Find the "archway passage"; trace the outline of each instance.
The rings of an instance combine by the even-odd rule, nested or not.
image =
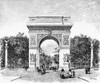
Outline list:
[[[59,45],[57,41],[54,40],[54,38],[53,39],[50,38],[50,39],[46,39],[44,38],[39,46],[41,46],[39,47],[40,48],[40,51],[39,51],[40,52],[40,67],[44,66],[47,70],[57,70],[59,68]],[[48,37],[45,37],[48,38]],[[45,39],[45,40],[44,39]],[[44,41],[43,40],[44,40]]]

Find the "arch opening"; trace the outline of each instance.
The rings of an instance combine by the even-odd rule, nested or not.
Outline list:
[[[39,46],[40,50],[39,48],[40,62],[40,67],[44,65],[45,66],[47,70],[52,70],[60,68],[59,67],[59,43],[57,39],[53,37],[49,36],[48,36],[44,38],[40,41]]]

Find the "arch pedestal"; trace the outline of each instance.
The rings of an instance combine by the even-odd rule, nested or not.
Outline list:
[[[68,61],[68,55],[70,55],[70,30],[72,26],[72,24],[67,24],[67,21],[65,25],[64,23],[64,19],[66,18],[62,17],[64,18],[60,17],[48,17],[50,18],[46,17],[31,17],[30,20],[29,24],[27,26],[29,30],[29,70],[33,71],[37,69],[35,68],[40,66],[39,58],[40,60],[39,49],[41,42],[42,42],[47,39],[51,39],[55,40],[58,44],[59,42],[59,69],[62,69],[63,68],[67,70],[69,66]],[[43,24],[44,23],[38,23],[38,20],[38,19],[45,20],[40,22],[43,22],[48,19],[51,21],[54,21],[53,24],[51,25],[47,23]],[[61,24],[58,23],[58,24],[54,22],[57,22],[57,21],[61,21]],[[52,20],[50,19],[54,19],[54,20]],[[37,23],[35,23],[33,22],[37,22]],[[68,19],[67,17],[66,19]],[[55,21],[55,20],[56,18],[56,21]]]

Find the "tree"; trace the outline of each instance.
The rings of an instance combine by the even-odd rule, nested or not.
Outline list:
[[[71,39],[71,61],[74,66],[78,65],[76,66],[83,67],[86,63],[87,61],[89,64],[90,61],[90,57],[91,51],[90,46],[91,46],[90,42],[90,38],[86,36],[82,35],[80,36],[75,36],[75,37]],[[79,66],[79,65],[80,65],[81,66]]]
[[[97,65],[99,61],[98,53],[99,49],[99,41],[95,39],[93,41],[93,56],[94,54],[93,59],[93,66],[97,66]]]
[[[29,46],[28,48],[29,43],[29,39],[25,36],[23,35],[25,34],[21,33],[23,34],[19,33],[15,36],[7,37],[2,38],[2,51],[0,55],[1,57],[2,55],[2,67],[6,66],[5,65],[5,40],[8,41],[8,67],[11,68],[21,67],[28,66],[28,58]]]
[[[28,48],[29,43],[29,39],[25,36],[24,36],[23,32],[21,35],[21,33],[17,33],[19,34],[15,37],[11,37],[9,38],[9,42],[8,46],[9,44],[8,48],[9,46],[8,50],[8,54],[9,58],[8,56],[9,60],[9,64],[11,68],[11,66],[16,67],[24,67],[26,64],[28,67],[28,56],[29,46]],[[20,61],[22,62],[19,62]]]
[[[82,35],[78,36],[73,37],[75,38],[71,38],[71,64],[72,62],[73,66],[80,67],[90,66],[91,52],[91,41],[93,41],[93,56],[94,54],[93,59],[93,65],[95,66],[98,62],[98,53],[99,45],[99,41],[95,39],[90,39],[92,38]]]
[[[4,56],[4,50],[5,52],[4,47],[4,43],[2,39],[0,41],[0,70],[4,65],[3,66],[4,61],[3,56],[4,58],[3,54]]]

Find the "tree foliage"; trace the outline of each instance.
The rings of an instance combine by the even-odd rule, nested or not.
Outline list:
[[[93,59],[93,64],[94,66],[98,66],[97,63],[98,65],[99,59],[98,53],[99,51],[99,41],[95,39],[93,41],[93,56],[94,54]]]
[[[75,36],[74,38],[71,38],[71,61],[73,65],[74,66],[79,68],[80,67],[81,68],[86,66],[90,66],[91,51],[91,41],[93,41],[93,47],[94,45],[93,51],[94,49],[93,53],[94,57],[93,61],[94,67],[96,62],[97,64],[98,60],[98,55],[99,41],[97,40],[93,40],[89,37],[82,35],[79,36]]]
[[[2,63],[4,67],[4,64],[5,60],[4,62],[5,55],[4,57],[5,53],[4,55],[5,51],[5,47],[4,49],[5,45],[5,40],[9,41],[8,42],[8,67],[12,68],[21,67],[28,66],[28,58],[29,46],[28,48],[29,43],[29,39],[25,36],[24,36],[23,32],[22,34],[20,33],[18,33],[17,36],[6,37],[2,38],[3,42],[3,53],[2,54],[3,58],[3,62]]]
[[[52,61],[51,57],[45,54],[46,53],[41,53],[43,54],[40,54],[40,68],[43,64],[45,67],[45,68],[49,69],[49,67],[52,63]]]
[[[5,53],[5,45],[3,39],[2,38],[0,44],[1,42],[1,47],[0,58],[0,66],[3,67],[4,67],[5,61],[5,55],[4,57]]]
[[[49,68],[53,66],[51,65],[58,65],[59,63],[59,55],[58,54],[53,56],[49,56],[44,53],[41,53],[40,56],[40,68],[43,64],[47,69],[51,69]]]
[[[5,65],[4,66],[5,62],[5,40],[8,41],[8,67],[12,68],[21,67],[28,66],[29,61],[28,63],[29,46],[28,48],[29,44],[29,39],[23,34],[25,33],[19,33],[15,36],[7,37],[2,38],[2,47],[0,55],[0,59],[1,65],[3,68]],[[99,41],[95,39],[91,39],[92,38],[82,35],[78,36],[73,37],[75,38],[71,38],[71,45],[70,43],[71,47],[70,49],[71,63],[72,65],[77,68],[82,68],[86,66],[90,66],[91,50],[91,40],[93,41],[93,66],[96,66],[97,65],[99,60],[98,59],[98,53],[99,45]],[[47,67],[48,68],[52,63],[53,60],[56,64],[59,64],[59,55],[55,55],[54,57],[51,57],[47,55],[43,54],[41,54],[40,57],[40,65],[44,64],[46,68]]]

